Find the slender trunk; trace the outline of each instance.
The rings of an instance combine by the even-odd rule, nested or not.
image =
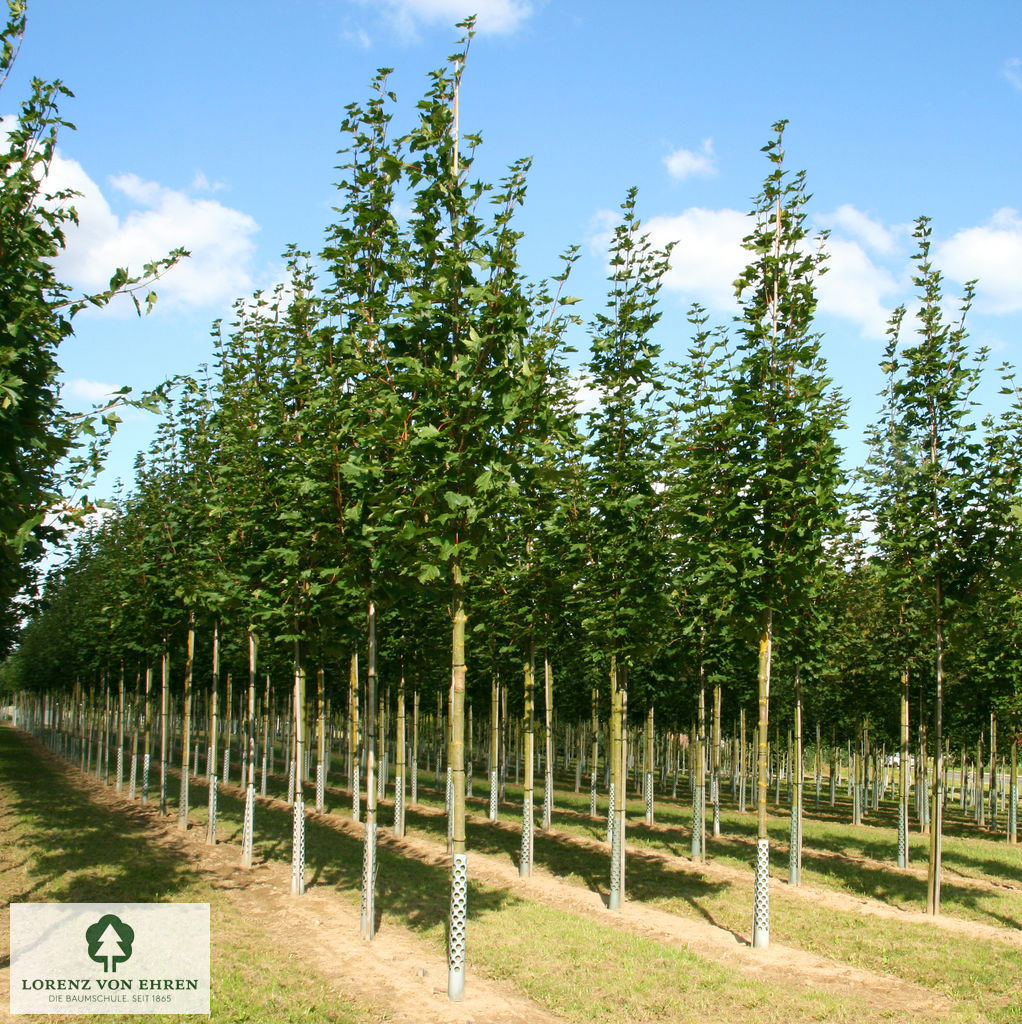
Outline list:
[[[818,719],[816,723],[815,742],[815,758],[814,762],[815,772],[815,808],[818,810],[820,806],[820,802],[822,786],[822,773],[823,763],[821,722]]]
[[[721,835],[720,810],[721,749],[721,706],[722,696],[720,683],[715,683],[713,691],[713,708],[711,770],[711,796],[713,811],[712,834],[716,837]]]
[[[148,803],[152,739],[151,733],[152,713],[152,666],[148,663],[145,670],[145,688],[143,710],[143,754],[142,781],[140,802],[144,804]]]
[[[125,701],[124,696],[124,667],[122,661],[120,665],[118,688],[117,727],[117,744],[115,774],[115,791],[119,793],[122,787],[123,775],[124,726]]]
[[[294,684],[292,718],[294,752],[293,788],[291,795],[293,802],[292,858],[291,895],[303,895],[305,890],[305,823],[303,797],[303,787],[300,768],[304,760],[305,748],[305,738],[304,727],[306,695],[306,676],[301,654],[300,643],[297,639],[294,644]]]
[[[943,617],[941,610],[941,584],[938,579],[936,591],[936,602],[937,612],[935,624],[936,661],[935,684],[934,755],[934,770],[931,801],[931,822],[929,856],[927,904],[927,912],[935,916],[940,913],[941,886],[943,792],[943,744],[942,729],[943,707],[944,655]],[[982,806],[982,792],[978,798]],[[978,779],[982,786],[982,774]]]
[[[419,748],[419,729],[420,695],[417,688],[413,693],[412,730],[412,754],[411,777],[411,805],[417,804]]]
[[[644,745],[645,774],[644,789],[646,819],[646,824],[650,826],[654,825],[654,748],[654,707],[651,701],[647,709]]]
[[[1011,735],[1010,759],[1009,796],[1007,832],[1007,841],[1009,845],[1017,845],[1018,780],[1017,763],[1018,737]]]
[[[523,666],[524,681],[522,729],[524,746],[523,757],[524,776],[521,839],[520,877],[528,877],[532,870],[534,843],[533,827],[534,811],[534,740],[535,666],[534,642],[530,636]]]
[[[316,737],[317,741],[316,756],[316,793],[315,808],[320,814],[324,808],[326,773],[326,759],[327,753],[325,685],[324,668],[318,667],[317,674]]]
[[[989,797],[990,827],[996,832],[998,807],[997,800],[998,791],[997,782],[997,719],[995,714],[991,713],[990,718],[990,731],[991,741],[990,748]]]
[[[452,862],[448,962],[448,996],[451,1001],[461,1001],[464,996],[468,878],[466,842],[465,743],[465,699],[466,689],[465,636],[467,619],[460,565],[455,561],[452,567],[452,669],[451,738],[449,752],[453,792],[451,809],[452,827]]]
[[[544,653],[544,726],[545,730],[544,743],[544,798],[542,828],[547,832],[551,827],[554,781],[554,753],[552,716],[553,700],[553,682],[552,671],[548,655]]]
[[[165,638],[161,666],[161,705],[160,736],[160,794],[159,805],[161,817],[167,815],[167,773],[169,710],[169,657],[168,642]]]
[[[499,745],[500,731],[499,708],[499,676],[494,668],[491,680],[489,757],[489,781],[490,785],[489,802],[489,821],[496,821],[498,817],[499,773]]]
[[[611,853],[611,882],[608,906],[611,910],[618,909],[623,901],[625,893],[625,837],[626,821],[628,745],[627,732],[627,668],[623,661],[615,659],[612,669],[614,690],[614,716],[617,721],[615,736],[617,748],[613,759],[616,772],[615,790],[619,794],[614,810],[613,839]]]
[[[223,724],[224,728],[224,744],[222,780],[225,786],[229,784],[230,760],[230,749],[232,740],[233,716],[232,681],[232,675],[229,671],[226,677]]]
[[[592,741],[590,775],[590,813],[591,817],[596,817],[598,766],[599,752],[599,694],[598,687],[593,686],[591,690],[591,711]]]
[[[909,777],[910,758],[909,751],[909,670],[905,664],[901,674],[900,727],[899,782],[898,855],[898,868],[908,867],[909,855],[908,835],[910,810]]]
[[[748,772],[747,759],[746,712],[744,706],[739,713],[739,810],[743,815],[746,811],[747,783],[747,776]]]
[[[402,657],[400,668],[397,696],[395,750],[394,835],[398,837],[404,836],[406,777],[406,714],[404,662]]]
[[[376,752],[377,734],[375,718],[377,713],[376,702],[377,681],[376,674],[376,612],[374,600],[370,597],[367,608],[368,655],[367,660],[366,714],[366,810],[363,855],[361,918],[361,932],[363,939],[372,940],[375,934],[375,885],[377,870],[377,813]]]
[[[260,788],[260,795],[265,797],[267,792],[267,775],[273,753],[273,736],[271,730],[271,723],[275,715],[270,676],[268,671],[265,675],[265,681],[262,714],[262,750]]]
[[[359,679],[357,650],[353,647],[350,655],[348,737],[349,783],[352,795],[352,817],[355,822],[360,821],[360,756],[358,740],[359,736]]]
[[[793,793],[792,797],[789,854],[789,885],[801,886],[802,846],[802,823],[804,792],[803,759],[803,729],[802,706],[801,675],[800,667],[796,665],[794,677],[795,703],[795,724],[793,742],[792,766],[793,776]]]
[[[760,625],[758,671],[758,708],[757,805],[757,850],[754,893],[754,915],[753,946],[758,949],[769,946],[769,841],[767,829],[769,696],[772,649],[772,610],[766,609],[762,614]]]
[[[214,624],[212,643],[212,675],[210,684],[208,762],[207,770],[208,780],[208,808],[206,842],[210,845],[215,845],[217,841],[217,805],[218,801],[217,738],[219,725],[218,712],[218,692],[220,668],[219,619]]]
[[[243,817],[241,865],[247,868],[252,866],[254,842],[254,782],[252,774],[252,754],[249,758],[249,776],[247,786],[245,778],[241,780],[245,788],[245,799]],[[249,735],[254,737],[254,697],[258,658],[258,637],[251,627],[247,630],[248,652],[249,698],[250,707],[248,727]]]
[[[695,776],[695,783],[693,787],[693,813],[692,858],[702,862],[705,858],[705,809],[706,805],[705,792],[706,783],[705,774],[706,723],[705,692],[705,667],[700,660],[697,723],[697,739],[692,753]]]
[[[188,631],[185,649],[184,666],[184,694],[181,701],[181,788],[177,803],[177,828],[188,829],[188,770],[191,757],[191,672],[196,652],[196,612],[188,611]]]

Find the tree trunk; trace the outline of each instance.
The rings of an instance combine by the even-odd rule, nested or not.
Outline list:
[[[396,715],[395,756],[394,829],[394,836],[403,837],[405,833],[405,806],[407,761],[406,746],[406,712],[404,662],[402,657],[398,685]]]
[[[375,933],[375,885],[377,870],[377,813],[376,752],[377,732],[375,718],[377,713],[376,700],[377,681],[376,676],[376,612],[374,600],[370,597],[367,608],[368,654],[367,659],[366,716],[366,810],[363,852],[362,892],[360,925],[362,938],[373,940]]]
[[[1011,735],[1010,761],[1009,796],[1007,831],[1007,841],[1009,845],[1017,845],[1018,780],[1017,763],[1018,737]]]
[[[930,841],[928,875],[927,912],[935,916],[940,913],[943,797],[943,748],[942,725],[943,711],[944,649],[943,620],[941,612],[941,588],[938,580],[936,599],[937,612],[935,626],[936,663],[935,684],[936,689],[934,731],[934,772],[932,784]],[[978,798],[982,807],[982,792]]]
[[[294,685],[292,718],[294,734],[293,810],[292,856],[291,894],[302,895],[305,890],[305,825],[302,778],[299,768],[303,763],[305,752],[305,706],[306,676],[299,643],[296,639],[294,646]]]
[[[908,836],[910,806],[909,767],[910,763],[909,744],[910,727],[909,720],[909,671],[906,664],[901,673],[900,725],[898,839],[898,868],[907,868],[909,860]]]
[[[554,777],[554,762],[555,758],[553,736],[553,682],[551,666],[548,655],[544,653],[544,724],[545,728],[544,745],[544,795],[542,827],[544,831],[550,831],[553,805]]]
[[[647,709],[645,728],[644,747],[644,781],[645,819],[647,826],[652,826],[654,821],[654,706],[651,701]]]
[[[706,805],[705,792],[706,783],[705,776],[706,759],[705,754],[706,741],[705,716],[705,667],[700,661],[699,678],[697,731],[697,740],[692,753],[694,778],[693,799],[692,858],[701,862],[705,859],[705,809]]]
[[[721,748],[721,701],[722,697],[720,683],[715,683],[713,691],[713,716],[711,740],[712,744],[711,765],[711,798],[713,810],[712,829],[712,834],[716,837],[721,835],[720,810]]]
[[[167,773],[169,710],[169,651],[165,637],[161,666],[161,708],[160,731],[160,794],[159,805],[161,817],[167,815]]]
[[[789,852],[789,885],[801,886],[802,846],[802,825],[804,794],[803,753],[803,729],[801,675],[800,667],[796,665],[794,679],[795,701],[795,713],[793,747],[791,766],[793,773],[793,791],[791,803],[791,814]]]
[[[494,668],[491,680],[489,753],[489,811],[488,816],[490,821],[497,821],[498,817],[499,797],[499,757],[500,735],[499,679],[498,672]]]
[[[464,992],[466,947],[467,899],[468,881],[466,839],[465,758],[465,703],[466,681],[465,646],[466,615],[460,565],[456,561],[452,568],[452,670],[451,739],[449,753],[453,793],[451,802],[452,834],[452,862],[448,961],[448,996],[451,1001],[462,1001]]]
[[[595,818],[597,809],[597,791],[599,748],[599,695],[597,686],[592,686],[591,693],[592,740],[590,775],[590,816]]]
[[[212,643],[212,669],[210,685],[208,761],[208,809],[206,843],[210,845],[216,845],[217,839],[218,798],[217,737],[219,726],[218,692],[220,668],[219,619],[214,624]]]
[[[626,823],[628,743],[627,732],[627,668],[623,662],[614,659],[612,666],[614,694],[614,716],[617,721],[615,736],[617,748],[614,758],[614,766],[616,770],[615,790],[619,795],[615,804],[611,859],[611,882],[608,906],[611,910],[618,909],[624,900],[625,886],[625,833]]]
[[[357,649],[353,646],[350,657],[349,678],[348,748],[349,774],[349,785],[352,796],[352,820],[358,822],[360,818],[361,798],[359,738],[359,678]]]
[[[772,655],[772,611],[768,609],[761,614],[758,667],[758,711],[757,802],[757,852],[755,870],[753,948],[766,948],[769,944],[769,842],[767,826],[768,767],[769,690]]]
[[[534,641],[530,637],[523,666],[524,683],[522,728],[524,749],[523,756],[524,778],[521,835],[520,877],[528,877],[532,870],[534,846],[533,826],[534,816],[534,712],[535,690],[534,667]]]
[[[196,652],[196,612],[188,611],[188,630],[185,648],[184,667],[184,693],[181,700],[181,788],[177,803],[177,827],[187,830],[188,824],[188,782],[189,762],[191,758],[191,672]]]

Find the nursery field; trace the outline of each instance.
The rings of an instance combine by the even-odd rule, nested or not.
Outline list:
[[[371,944],[358,937],[362,825],[352,821],[350,792],[327,785],[324,813],[308,813],[306,837],[307,891],[301,898],[289,895],[291,812],[285,800],[286,779],[270,778],[270,797],[258,800],[254,868],[239,868],[243,798],[239,788],[223,787],[218,846],[205,845],[204,779],[194,777],[191,826],[186,833],[152,804],[143,805],[62,761],[27,734],[6,726],[0,732],[0,891],[6,916],[13,901],[182,901],[211,903],[213,951],[212,1021],[576,1022],[853,1021],[1022,1021],[1022,850],[947,809],[943,914],[927,918],[923,836],[912,836],[913,867],[896,870],[892,804],[853,828],[849,804],[807,801],[803,886],[786,885],[787,809],[772,808],[771,944],[765,951],[750,948],[755,817],[723,804],[721,837],[708,836],[706,862],[691,859],[691,810],[682,802],[657,798],[657,825],[645,826],[641,802],[630,805],[625,902],[619,912],[606,910],[608,860],[604,820],[588,817],[588,796],[557,790],[551,830],[536,832],[534,875],[519,879],[519,792],[509,783],[499,822],[487,822],[485,801],[469,797],[469,867],[468,974],[464,1003],[447,1001],[445,951],[450,877],[443,803],[429,773],[419,773],[419,803],[407,809],[407,836],[399,841],[381,828],[377,906],[380,930]],[[3,950],[2,1005],[6,1009],[9,956]]]

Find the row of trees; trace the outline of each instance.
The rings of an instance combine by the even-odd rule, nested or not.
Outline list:
[[[215,367],[179,383],[156,443],[138,463],[135,486],[56,569],[2,676],[5,687],[55,691],[167,662],[188,722],[196,656],[209,656],[213,705],[225,671],[247,680],[252,709],[260,671],[291,679],[296,749],[301,760],[307,670],[315,666],[335,707],[364,679],[367,808],[363,930],[372,937],[378,679],[439,695],[448,717],[452,902],[449,995],[462,997],[465,960],[465,701],[492,707],[501,677],[516,676],[526,746],[521,869],[531,865],[533,729],[538,653],[563,715],[609,719],[612,908],[624,895],[625,784],[629,720],[697,721],[703,751],[706,697],[728,714],[756,706],[759,771],[754,945],[768,944],[766,793],[772,679],[801,754],[803,717],[850,736],[864,713],[908,755],[910,693],[932,722],[934,847],[931,853],[931,911],[939,909],[941,756],[947,733],[974,729],[995,708],[1013,730],[1017,717],[1019,397],[1010,393],[1004,415],[975,423],[971,401],[983,364],[969,355],[964,322],[946,323],[940,276],[929,260],[929,224],[918,221],[916,275],[920,304],[912,345],[901,340],[906,311],[895,312],[885,362],[889,382],[858,489],[847,480],[836,438],[846,405],[828,377],[814,323],[816,279],[825,267],[825,242],[807,229],[805,176],[785,169],[781,121],[765,149],[770,168],[753,208],[747,267],[735,284],[742,312],[730,329],[713,327],[699,306],[689,311],[689,360],[664,366],[658,290],[671,256],[644,237],[631,191],[610,245],[607,305],[588,322],[589,353],[580,373],[569,371],[567,337],[581,322],[566,291],[574,250],[549,282],[528,282],[518,263],[515,215],[525,200],[527,161],[515,162],[496,185],[470,177],[478,136],[459,134],[457,108],[471,25],[461,50],[432,75],[410,131],[393,136],[394,97],[381,70],[365,103],[348,106],[337,212],[317,261],[291,248],[285,284],[237,303],[232,323],[214,325]],[[798,880],[801,786],[792,807],[793,879]],[[250,851],[255,759],[250,758],[245,836]],[[301,848],[302,786],[294,783],[296,848]],[[598,402],[579,413],[582,385]]]

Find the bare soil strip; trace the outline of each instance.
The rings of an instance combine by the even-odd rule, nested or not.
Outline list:
[[[201,828],[181,832],[171,818],[161,818],[155,805],[141,806],[63,762],[37,743],[38,752],[99,803],[131,807],[144,819],[153,842],[176,849],[223,891],[289,955],[302,957],[343,989],[382,1008],[388,1019],[403,1024],[468,1024],[472,1022],[553,1024],[562,1019],[504,986],[470,974],[463,1004],[451,1004],[446,997],[446,959],[410,931],[387,923],[370,944],[359,937],[359,907],[355,901],[326,886],[310,886],[302,898],[291,897],[289,864],[267,860],[246,871],[239,866],[239,848],[230,844],[207,847]],[[679,946],[770,983],[782,983],[853,998],[876,1009],[911,1013],[948,1011],[952,1004],[930,990],[775,942],[767,950],[753,950],[747,938],[706,922],[681,917],[635,901],[627,901],[618,912],[607,912],[602,895],[537,868],[529,879],[520,879],[517,867],[502,857],[470,851],[470,877],[475,881],[668,944]],[[901,910],[874,900],[811,887],[784,889],[825,909],[926,923],[974,937],[1022,945],[1022,935],[983,924]],[[671,869],[751,884],[751,872],[635,847],[628,856],[656,860]],[[449,860],[442,844],[418,836],[398,839],[381,826],[378,841],[395,852],[433,865],[448,866]],[[310,818],[360,839],[364,827],[342,814],[310,814]],[[607,843],[569,833],[552,831],[557,841],[608,852]],[[473,823],[515,831],[517,826],[470,814]],[[287,802],[274,798],[258,798],[261,804],[290,812]],[[442,816],[442,810],[419,805],[416,812]],[[230,785],[226,790],[243,798],[243,789]]]
[[[370,943],[361,939],[359,929],[360,906],[327,887],[310,887],[300,899],[290,896],[290,864],[267,860],[248,870],[239,867],[240,847],[229,844],[206,846],[203,829],[179,830],[175,817],[161,817],[156,805],[141,805],[57,758],[50,750],[26,736],[51,769],[62,774],[98,804],[132,809],[151,842],[174,851],[219,890],[227,892],[232,900],[281,952],[281,958],[302,958],[340,991],[379,1008],[381,1021],[405,1024],[563,1024],[563,1019],[502,984],[469,974],[464,1002],[455,1005],[447,999],[447,960],[412,932],[389,925]],[[4,962],[0,982],[5,997],[9,990],[9,964]],[[0,1019],[6,1019],[6,997],[0,1007]]]
[[[978,939],[999,941],[1022,948],[1022,932],[945,915],[932,917],[923,912],[905,909],[871,898],[813,886],[791,886],[773,877],[770,884],[780,887],[785,895],[844,913],[860,914],[921,924],[955,932]],[[716,863],[711,859],[701,863],[659,851],[629,846],[628,857],[664,863],[672,869],[747,885],[751,893],[753,871]],[[566,843],[589,849],[605,851],[609,858],[609,844],[573,833],[551,830],[542,834]],[[956,885],[984,890],[1011,888],[991,881],[951,873]],[[506,821],[493,823],[481,816],[469,814],[468,821],[517,832],[517,825]],[[857,857],[855,862],[889,870],[899,870],[890,865]],[[440,816],[443,812],[435,808],[419,806],[416,812]],[[907,869],[925,879],[925,869]],[[835,859],[841,859],[839,854],[828,854]]]

